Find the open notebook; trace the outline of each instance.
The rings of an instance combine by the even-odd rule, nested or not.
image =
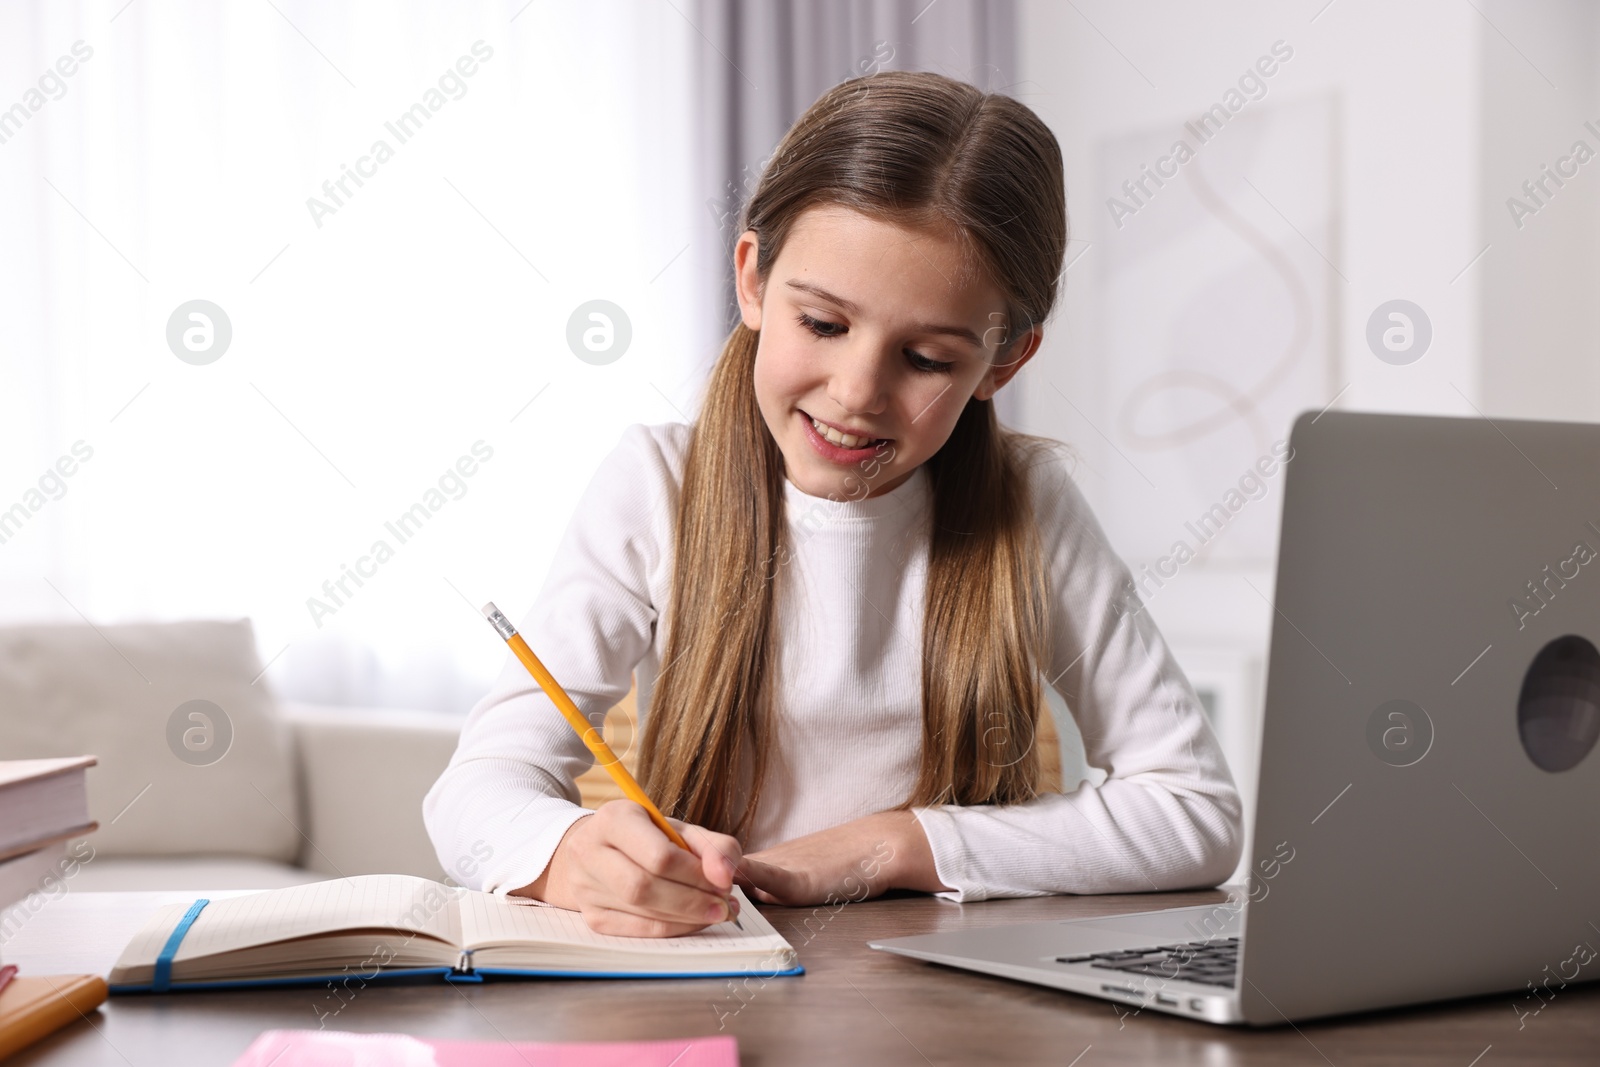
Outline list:
[[[517,898],[504,898],[404,875],[369,875],[332,880],[225,899],[173,905],[156,912],[124,950],[109,976],[111,993],[148,992],[255,984],[283,984],[432,974],[472,982],[488,975],[623,977],[668,977],[802,974],[794,949],[739,891],[741,928],[728,921],[694,934],[670,938],[629,938],[591,932],[579,913]]]

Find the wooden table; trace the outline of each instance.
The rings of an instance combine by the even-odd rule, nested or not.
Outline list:
[[[808,974],[800,977],[738,980],[522,980],[459,986],[436,983],[367,986],[343,1002],[324,987],[113,997],[97,1014],[9,1060],[7,1067],[42,1064],[160,1067],[178,1064],[227,1065],[265,1028],[328,1028],[474,1040],[607,1040],[730,1033],[738,1038],[744,1067],[850,1064],[1031,1064],[1094,1067],[1105,1064],[1448,1065],[1452,1067],[1600,1063],[1600,986],[1565,989],[1519,1032],[1513,993],[1260,1031],[1219,1027],[1153,1013],[1128,1014],[1125,1006],[868,950],[866,940],[975,925],[1100,915],[1222,901],[1222,891],[1177,894],[1041,898],[956,905],[916,894],[818,909],[761,908],[798,950]],[[0,951],[26,973],[105,971],[152,907],[201,894],[69,893],[39,911]]]

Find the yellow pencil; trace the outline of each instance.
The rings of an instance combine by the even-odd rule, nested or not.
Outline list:
[[[491,602],[481,608],[484,615],[564,716],[570,725],[621,789],[626,797],[644,808],[654,824],[677,846],[693,854],[687,843],[658,809],[599,733],[588,721],[570,697],[533,652],[507,617]],[[734,924],[743,930],[742,924],[734,917]]]

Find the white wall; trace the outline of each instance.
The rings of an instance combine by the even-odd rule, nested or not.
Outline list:
[[[1589,419],[1600,417],[1600,361],[1597,357],[1597,205],[1600,201],[1600,159],[1590,163],[1519,233],[1511,226],[1503,199],[1581,135],[1600,150],[1600,137],[1581,129],[1585,117],[1600,122],[1595,85],[1600,39],[1595,6],[1579,2],[1461,4],[1445,0],[1399,5],[1358,0],[1170,5],[1022,0],[1021,82],[1013,93],[1050,123],[1064,151],[1073,238],[1064,297],[1038,358],[1022,372],[1023,428],[1069,440],[1086,454],[1083,489],[1110,530],[1117,526],[1111,483],[1140,477],[1107,444],[1118,439],[1097,340],[1105,327],[1093,258],[1105,249],[1077,243],[1128,240],[1139,218],[1119,231],[1107,222],[1106,189],[1096,188],[1096,146],[1107,137],[1166,126],[1177,136],[1183,123],[1207,107],[1279,39],[1295,50],[1268,83],[1271,101],[1335,93],[1339,110],[1337,185],[1341,205],[1337,239],[1324,252],[1337,268],[1334,378],[1341,408],[1447,414]],[[1274,560],[1270,554],[1238,565],[1189,565],[1149,605],[1197,685],[1228,678],[1239,661],[1242,716],[1218,724],[1238,780],[1253,805],[1255,744],[1270,623]],[[1398,367],[1379,361],[1365,344],[1366,320],[1377,305],[1397,297],[1422,305],[1434,327],[1432,347],[1418,362]],[[1159,314],[1170,294],[1151,292],[1150,313]],[[1262,506],[1279,508],[1277,487]],[[1125,556],[1136,571],[1149,560]]]
[[[1482,123],[1482,197],[1477,205],[1483,242],[1491,248],[1482,261],[1480,330],[1483,405],[1487,413],[1516,417],[1589,421],[1600,418],[1600,167],[1600,7],[1587,0],[1546,0],[1536,3],[1490,0],[1483,9],[1516,48],[1486,26],[1481,39],[1481,78],[1477,103]],[[1557,164],[1579,138],[1598,154],[1569,178],[1562,187],[1547,178],[1537,206],[1520,188]],[[1514,197],[1537,210],[1532,217],[1518,211],[1519,228],[1506,201]]]

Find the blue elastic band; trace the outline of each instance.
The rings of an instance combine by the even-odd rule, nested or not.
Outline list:
[[[159,954],[155,964],[151,988],[154,992],[163,993],[169,990],[172,963],[176,953],[187,932],[209,902],[205,897],[194,902],[175,927]]]

